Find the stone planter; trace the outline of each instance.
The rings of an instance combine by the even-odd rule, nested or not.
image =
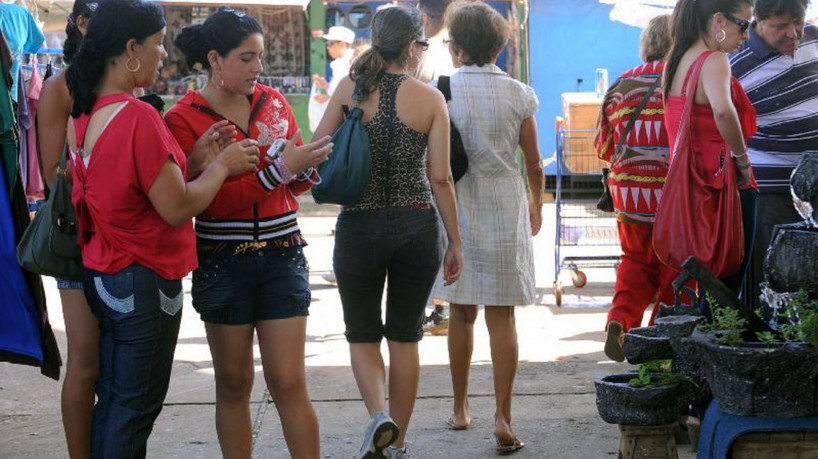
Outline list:
[[[685,345],[692,345],[698,358],[701,370],[719,404],[720,409],[728,414],[785,417],[818,416],[818,348],[802,343],[791,343],[775,345],[766,345],[759,343],[751,343],[738,347],[715,344],[714,335],[695,332],[691,337],[682,339]]]
[[[812,295],[818,294],[818,229],[811,228],[803,222],[793,224],[777,225],[774,230],[772,243],[765,258],[765,275],[771,289],[778,292],[795,292],[802,288]]]
[[[634,388],[629,385],[628,381],[638,376],[636,372],[629,372],[606,375],[595,379],[596,401],[599,414],[606,423],[636,426],[653,426],[669,424],[676,421],[682,410],[684,394],[680,384],[654,387],[650,386]]]
[[[692,333],[696,326],[706,322],[704,317],[696,315],[680,315],[678,316],[669,316],[656,319],[655,326],[659,334],[672,338],[670,339],[687,337]]]
[[[696,316],[700,314],[700,309],[698,305],[681,304],[677,306],[660,303],[659,306],[660,309],[656,318],[660,318],[672,316],[679,316],[683,315]]]
[[[634,364],[640,364],[650,360],[659,359],[669,359],[675,356],[670,344],[670,339],[666,336],[662,336],[655,327],[642,327],[632,329],[624,335],[623,351],[629,363]]]

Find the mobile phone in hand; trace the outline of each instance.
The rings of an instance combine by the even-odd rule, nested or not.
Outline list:
[[[286,145],[286,141],[282,139],[275,139],[268,149],[266,154],[270,160],[276,159],[281,153]]]

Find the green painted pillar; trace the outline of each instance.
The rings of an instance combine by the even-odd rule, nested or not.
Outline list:
[[[310,75],[317,73],[322,76],[326,76],[326,46],[320,34],[324,32],[326,28],[326,8],[323,0],[311,0],[307,9],[308,21],[308,25],[311,37],[310,42]]]

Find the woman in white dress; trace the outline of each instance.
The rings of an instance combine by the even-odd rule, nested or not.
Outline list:
[[[505,46],[510,33],[509,25],[493,8],[481,3],[454,4],[447,15],[450,54],[461,66],[451,78],[451,100],[448,104],[451,119],[461,134],[469,162],[468,170],[455,186],[463,242],[464,270],[458,283],[436,289],[436,297],[451,302],[448,342],[454,398],[453,414],[447,422],[452,429],[461,430],[470,427],[471,417],[468,399],[468,382],[473,343],[473,329],[479,304],[485,306],[485,318],[490,337],[496,401],[494,433],[498,452],[513,452],[524,446],[514,435],[511,425],[511,399],[518,358],[514,306],[534,303],[535,289],[532,238],[541,228],[543,176],[534,116],[539,103],[531,87],[513,79],[495,65],[497,57]],[[528,190],[516,162],[516,147],[522,148],[528,179]]]

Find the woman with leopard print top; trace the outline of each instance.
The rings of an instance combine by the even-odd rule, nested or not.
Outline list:
[[[371,180],[360,203],[342,210],[336,228],[334,267],[343,306],[353,372],[371,418],[358,457],[406,457],[404,438],[414,405],[419,379],[418,342],[421,338],[425,306],[443,260],[444,281],[449,284],[459,279],[462,263],[462,252],[449,159],[449,121],[445,101],[440,92],[406,75],[417,66],[428,44],[424,37],[423,16],[417,9],[394,7],[377,12],[372,23],[372,47],[354,62],[350,76],[340,83],[314,136],[320,137],[334,132],[344,120],[342,105],[358,105],[364,112],[364,126],[370,137],[372,164]],[[387,340],[390,360],[389,415],[385,411],[385,368],[379,345],[384,336]],[[434,196],[448,236],[448,248],[441,254],[437,212],[431,203]],[[382,322],[381,299],[387,277],[386,322]]]

